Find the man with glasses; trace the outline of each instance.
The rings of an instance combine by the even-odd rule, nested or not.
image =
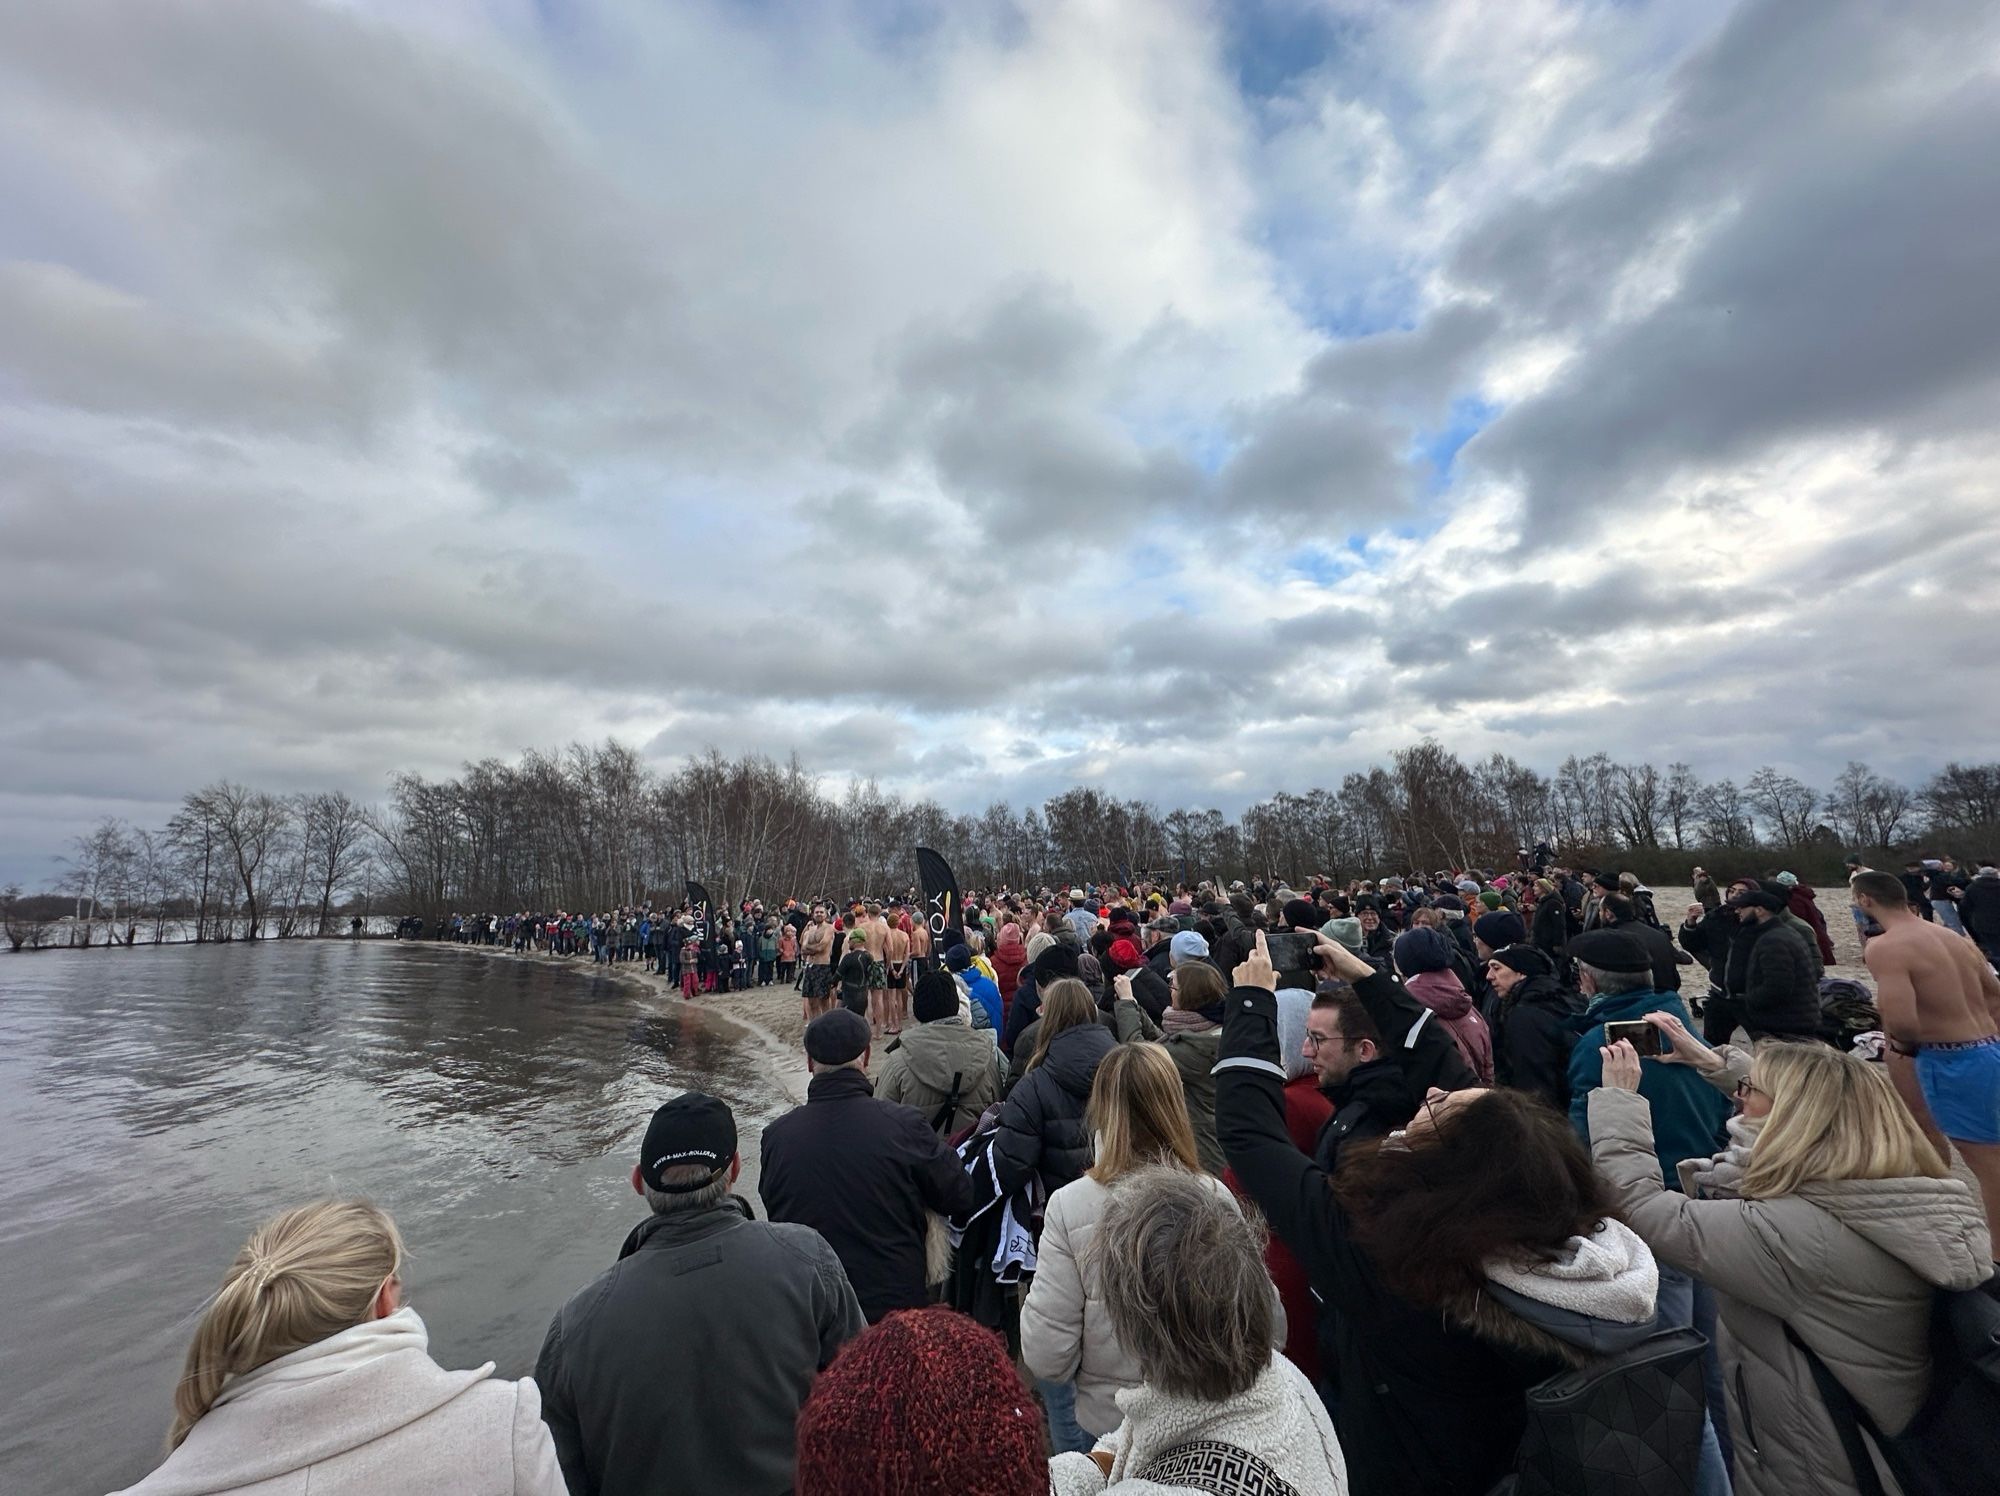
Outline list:
[[[1308,1014],[1303,1049],[1315,1072],[1319,1089],[1333,1105],[1334,1112],[1321,1131],[1314,1152],[1317,1165],[1330,1174],[1337,1169],[1341,1150],[1348,1142],[1382,1137],[1411,1121],[1417,1102],[1399,1064],[1384,1055],[1380,1033],[1359,997],[1344,982],[1321,990]]]

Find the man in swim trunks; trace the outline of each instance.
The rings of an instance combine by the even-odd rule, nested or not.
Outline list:
[[[1864,870],[1850,881],[1855,904],[1880,926],[1882,933],[1869,941],[1863,957],[1878,986],[1877,1001],[1888,1043],[1890,1073],[1910,1110],[1936,1144],[1948,1137],[1979,1182],[1990,1228],[2000,1234],[2000,981],[1972,943],[1918,917],[1899,878],[1891,874]]]
[[[831,960],[834,933],[825,908],[816,904],[801,937],[800,946],[803,964],[801,979],[804,1019],[808,1023],[831,1007],[833,976]]]
[[[886,975],[886,1017],[889,1034],[899,1034],[907,1014],[911,941],[906,929],[907,918],[897,910],[897,918],[884,924],[884,963]]]

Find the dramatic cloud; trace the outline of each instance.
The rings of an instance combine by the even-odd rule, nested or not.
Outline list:
[[[653,757],[797,749],[814,769],[975,805],[1091,782],[1175,804],[1224,804],[1337,779],[1422,733],[1543,763],[1596,748],[1737,775],[1767,760],[1823,782],[1854,756],[1899,773],[1991,750],[1999,401],[2000,17],[1988,3],[1342,0],[745,4],[73,0],[0,8],[0,631],[11,681],[0,737],[0,877],[42,882],[68,838],[104,813],[156,822],[185,790],[217,777],[378,797],[387,775],[615,733]]]

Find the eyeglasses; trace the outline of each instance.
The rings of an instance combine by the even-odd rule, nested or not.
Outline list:
[[[1745,1101],[1752,1093],[1769,1097],[1769,1093],[1760,1088],[1753,1085],[1747,1076],[1738,1082],[1734,1092],[1735,1099],[1739,1102]]]
[[[1336,1043],[1351,1043],[1360,1041],[1343,1035],[1320,1035],[1307,1030],[1304,1036],[1304,1047],[1307,1052],[1315,1052],[1324,1045]]]

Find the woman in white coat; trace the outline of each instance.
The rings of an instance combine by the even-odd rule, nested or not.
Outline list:
[[[1094,1077],[1085,1117],[1094,1140],[1095,1163],[1082,1177],[1054,1192],[1046,1207],[1036,1273],[1021,1313],[1022,1359],[1039,1380],[1075,1384],[1075,1421],[1092,1439],[1113,1430],[1120,1418],[1113,1396],[1143,1379],[1138,1362],[1110,1325],[1097,1275],[1088,1261],[1088,1248],[1117,1181],[1136,1170],[1156,1166],[1179,1167],[1200,1180],[1221,1200],[1234,1202],[1223,1183],[1203,1171],[1187,1110],[1179,1070],[1162,1045],[1128,1042],[1105,1056]]]
[[[176,1413],[165,1463],[122,1496],[212,1496],[253,1491],[259,1496],[449,1493],[453,1496],[567,1496],[534,1381],[496,1381],[491,1363],[473,1371],[446,1371],[429,1358],[425,1325],[401,1300],[402,1243],[390,1216],[366,1201],[328,1201],[289,1210],[260,1226],[237,1255],[195,1333],[174,1398]]]
[[[1167,1496],[1188,1491],[1288,1491],[1300,1496],[1343,1496],[1348,1489],[1344,1455],[1317,1391],[1288,1359],[1273,1350],[1277,1304],[1263,1261],[1263,1232],[1189,1168],[1146,1168],[1124,1179],[1110,1197],[1092,1248],[1112,1329],[1139,1362],[1144,1381],[1115,1395],[1122,1422],[1089,1453],[1058,1453],[1049,1464],[1053,1496]]]

